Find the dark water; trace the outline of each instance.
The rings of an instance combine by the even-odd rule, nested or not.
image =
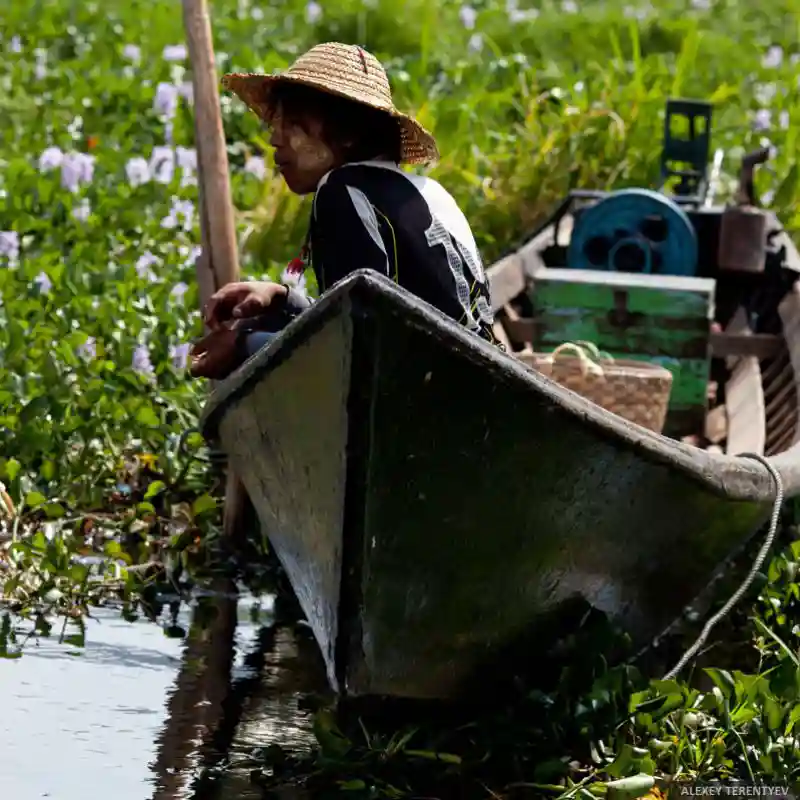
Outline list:
[[[167,638],[158,625],[146,622],[128,624],[113,610],[96,611],[96,621],[88,624],[86,648],[81,650],[46,640],[28,647],[22,659],[0,663],[0,797],[10,800],[95,800],[223,800],[261,798],[262,792],[250,782],[250,766],[235,767],[260,747],[274,743],[298,752],[312,747],[311,718],[302,701],[309,695],[327,692],[322,665],[309,630],[289,619],[277,621],[270,604],[264,604],[254,620],[254,599],[228,592],[205,597],[177,618],[188,634],[184,640]],[[208,770],[225,759],[229,767],[221,771]],[[291,789],[285,796],[300,799],[301,795]]]

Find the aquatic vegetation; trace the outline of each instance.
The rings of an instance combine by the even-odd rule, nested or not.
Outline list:
[[[189,342],[201,331],[193,266],[200,244],[190,75],[179,7],[165,0],[108,3],[56,1],[29,5],[6,3],[0,14],[0,476],[17,508],[0,526],[0,655],[14,656],[27,635],[62,631],[80,645],[83,617],[95,602],[120,601],[125,615],[135,615],[164,574],[149,567],[205,564],[204,546],[217,540],[219,495],[202,441],[191,433],[206,387],[185,378]],[[710,98],[716,103],[713,144],[727,149],[726,171],[732,174],[743,151],[767,140],[777,149],[773,170],[760,175],[759,191],[775,204],[788,229],[800,232],[800,187],[796,165],[800,53],[795,36],[796,1],[668,0],[582,4],[572,2],[375,0],[324,2],[224,0],[212,4],[219,71],[273,70],[319,40],[359,41],[387,63],[398,103],[436,132],[444,158],[434,173],[452,190],[470,218],[487,261],[499,255],[541,220],[568,188],[653,184],[657,175],[664,101],[668,95]],[[432,735],[335,734],[320,722],[321,757],[312,769],[343,792],[362,797],[405,797],[419,776],[448,795],[471,780],[477,796],[641,794],[652,781],[612,786],[635,775],[798,778],[798,596],[796,543],[772,562],[750,620],[746,609],[728,634],[740,652],[757,655],[752,667],[708,672],[709,682],[650,682],[628,667],[605,671],[592,660],[587,690],[578,691],[567,674],[551,694],[526,696],[517,709],[533,719],[523,733],[498,712],[484,737]],[[288,193],[276,176],[258,120],[230,95],[222,98],[245,275],[279,275],[302,241],[309,206]],[[481,771],[489,750],[503,755],[507,780],[490,784]]]

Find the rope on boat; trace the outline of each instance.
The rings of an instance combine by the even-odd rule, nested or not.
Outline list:
[[[764,562],[772,546],[777,532],[780,513],[784,502],[784,491],[783,482],[780,474],[774,466],[762,455],[754,453],[742,453],[737,457],[754,459],[763,464],[774,480],[776,491],[769,527],[763,544],[757,555],[749,573],[743,582],[720,610],[708,620],[697,639],[685,653],[672,670],[664,676],[664,680],[670,680],[676,677],[696,654],[705,642],[713,628],[724,618],[741,599],[748,590]]]

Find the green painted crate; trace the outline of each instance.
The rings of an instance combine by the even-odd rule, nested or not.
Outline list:
[[[665,433],[672,436],[682,436],[702,431],[706,412],[710,364],[709,346],[710,325],[713,320],[715,281],[711,279],[563,269],[543,269],[537,273],[531,295],[534,312],[536,350],[546,352],[566,341],[591,341],[614,357],[636,359],[660,363],[671,371],[674,377]]]

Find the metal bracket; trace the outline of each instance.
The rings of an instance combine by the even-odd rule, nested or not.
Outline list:
[[[675,195],[696,198],[701,204],[708,190],[707,179],[707,168],[710,152],[712,104],[704,101],[669,99],[667,103],[665,118],[664,141],[661,162],[662,188],[670,178],[677,177],[679,180],[674,190]],[[678,135],[674,130],[679,119],[685,120],[685,135]]]

